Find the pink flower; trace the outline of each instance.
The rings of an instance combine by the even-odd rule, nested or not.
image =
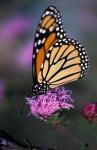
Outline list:
[[[33,98],[28,97],[26,98],[28,106],[29,104],[31,111],[31,112],[34,116],[38,118],[38,117],[41,118],[46,119],[50,117],[54,114],[60,110],[65,109],[70,110],[68,109],[74,108],[74,105],[72,104],[73,100],[72,100],[70,91],[64,89],[64,87],[60,87],[53,89],[49,90],[46,94],[40,95],[35,98],[36,97],[31,97]]]
[[[93,122],[97,121],[97,103],[93,102],[89,102],[91,103],[86,104],[83,109],[83,112],[82,112],[85,119],[91,122]]]
[[[22,46],[19,50],[16,51],[18,51],[15,57],[17,57],[15,59],[17,64],[18,64],[19,67],[25,68],[26,66],[26,68],[31,67],[32,63],[32,58],[33,46],[32,42],[33,41],[29,42],[24,45],[23,44],[23,48]]]

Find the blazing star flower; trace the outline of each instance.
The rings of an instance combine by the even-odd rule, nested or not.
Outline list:
[[[97,103],[93,102],[89,102],[91,103],[86,104],[83,109],[82,113],[83,113],[84,118],[90,122],[97,122]]]
[[[74,108],[74,105],[72,103],[73,101],[71,97],[71,91],[63,89],[65,88],[63,87],[59,87],[54,89],[49,90],[46,94],[40,95],[36,97],[26,97],[27,103],[30,106],[31,112],[35,117],[43,119],[46,119],[50,117],[60,110],[65,109],[70,110],[68,109]]]

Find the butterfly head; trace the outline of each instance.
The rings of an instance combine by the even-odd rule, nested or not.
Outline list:
[[[47,92],[49,88],[48,84],[44,83],[46,84],[43,83],[41,84],[36,84],[32,87],[32,91],[31,96],[32,97],[43,94]]]

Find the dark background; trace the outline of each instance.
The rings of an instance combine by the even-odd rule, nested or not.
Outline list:
[[[80,0],[44,0],[13,0],[5,1],[1,0],[0,3],[0,129],[4,130],[13,136],[19,141],[23,143],[25,138],[29,138],[33,146],[37,146],[48,147],[56,148],[60,150],[66,149],[67,150],[71,150],[73,149],[78,150],[79,145],[70,142],[44,122],[44,121],[37,119],[32,116],[27,116],[30,110],[25,107],[24,115],[20,115],[20,110],[23,104],[25,97],[31,90],[32,85],[31,62],[34,38],[36,27],[38,23],[42,13],[49,5],[53,5],[58,8],[62,16],[63,24],[68,35],[69,36],[80,41],[85,47],[87,49],[90,60],[90,69],[87,75],[82,79],[75,82],[69,84],[65,86],[66,89],[70,89],[72,92],[72,97],[75,101],[75,107],[76,113],[71,116],[69,130],[80,137],[85,141],[93,143],[97,143],[97,132],[93,131],[90,125],[85,121],[81,115],[81,110],[84,104],[90,101],[97,101],[97,93],[96,89],[97,81],[97,23],[97,0],[86,0],[88,1]]]

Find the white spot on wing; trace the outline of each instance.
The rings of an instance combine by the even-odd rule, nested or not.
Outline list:
[[[45,14],[47,15],[51,12],[48,11],[47,10]]]
[[[42,33],[42,28],[40,28],[40,33]]]
[[[58,37],[60,34],[60,32],[58,32],[57,35]]]
[[[43,68],[43,64],[42,63],[41,68]]]
[[[41,44],[41,40],[39,40],[38,43],[39,46]]]
[[[37,54],[39,50],[37,48],[36,50]]]
[[[36,37],[39,37],[39,33],[36,33]]]
[[[42,32],[43,34],[47,31],[43,29]]]
[[[37,42],[35,42],[34,46],[36,47],[37,46]]]
[[[45,41],[45,38],[43,38],[42,43],[42,45]]]
[[[35,58],[35,54],[33,54],[33,58]]]
[[[60,38],[63,38],[63,35],[61,33]]]
[[[57,26],[56,31],[59,31],[59,27],[58,28]]]
[[[47,53],[46,57],[47,55],[47,59],[48,57],[49,59],[50,53]]]
[[[53,26],[52,26],[49,28],[50,32],[54,31],[53,30]]]

